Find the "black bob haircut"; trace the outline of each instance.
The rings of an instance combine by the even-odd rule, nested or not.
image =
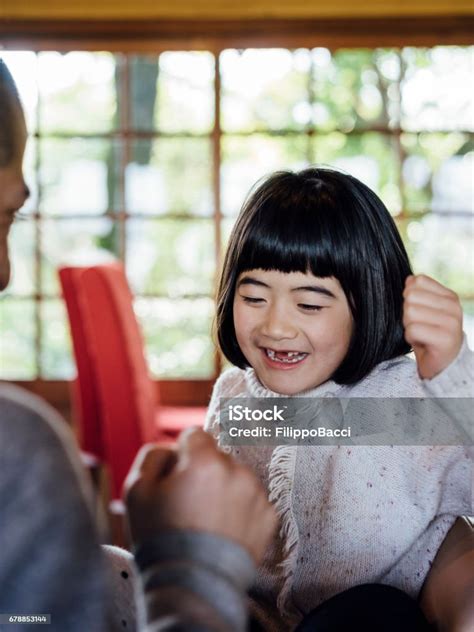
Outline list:
[[[218,291],[216,327],[220,348],[229,361],[240,368],[249,366],[237,342],[233,318],[233,303],[237,279],[242,272],[255,269],[310,273],[318,277],[336,277],[348,300],[354,323],[352,338],[346,356],[332,377],[339,384],[349,384],[359,381],[379,363],[410,351],[410,347],[405,340],[402,322],[403,292],[406,277],[412,273],[407,253],[394,222],[385,206],[375,193],[356,178],[328,168],[311,167],[296,173],[284,171],[275,173],[257,183],[244,203],[229,240]]]

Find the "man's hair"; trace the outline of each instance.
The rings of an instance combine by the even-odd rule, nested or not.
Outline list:
[[[0,167],[7,167],[11,162],[15,154],[16,146],[15,114],[21,110],[21,103],[15,83],[11,74],[3,60],[0,58]]]
[[[233,317],[233,304],[237,278],[242,272],[255,269],[310,273],[318,277],[335,277],[341,285],[349,304],[353,319],[353,333],[347,354],[332,377],[338,383],[349,384],[360,380],[379,363],[408,352],[411,347],[405,342],[402,322],[403,290],[406,277],[412,273],[406,250],[393,220],[383,203],[372,190],[354,177],[329,169],[312,167],[299,172],[277,172],[258,183],[245,202],[231,234],[218,290],[216,326],[220,348],[230,362],[243,369],[248,363],[237,342]]]

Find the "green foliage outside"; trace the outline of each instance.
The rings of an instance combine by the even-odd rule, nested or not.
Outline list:
[[[128,277],[137,297],[137,315],[143,327],[151,370],[157,375],[169,377],[210,377],[213,373],[213,345],[211,338],[216,253],[214,219],[212,133],[214,122],[214,57],[209,53],[168,52],[159,56],[133,56],[129,57],[128,109],[121,100],[126,57],[107,53],[15,53],[6,58],[16,76],[25,77],[20,86],[28,116],[39,132],[38,153],[32,160],[40,186],[36,204],[43,219],[37,224],[30,218],[14,230],[15,265],[13,284],[0,303],[2,342],[0,346],[0,377],[34,378],[38,369],[44,378],[67,378],[73,373],[66,320],[54,271],[61,262],[83,263],[120,255],[124,244]],[[472,295],[474,277],[472,257],[472,216],[458,217],[456,211],[472,211],[472,96],[469,91],[470,48],[438,47],[431,49],[342,50],[332,54],[326,49],[224,51],[221,55],[221,176],[222,239],[224,243],[249,188],[263,175],[277,169],[300,169],[311,163],[331,165],[357,175],[378,192],[396,219],[417,272],[429,273],[465,296]],[[41,250],[41,272],[34,268],[36,242]],[[40,306],[32,297],[37,293],[52,297]],[[130,215],[125,224],[112,217],[120,211]],[[473,302],[465,302],[466,315],[474,315]],[[400,142],[393,131],[401,128]],[[145,132],[160,132],[152,139]]]

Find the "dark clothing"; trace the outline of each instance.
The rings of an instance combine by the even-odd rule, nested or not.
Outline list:
[[[91,490],[84,476],[72,435],[64,422],[55,411],[41,400],[13,386],[2,384],[0,388],[0,614],[50,614],[52,620],[47,632],[112,632],[135,629],[135,621],[127,621],[117,614],[121,606],[130,612],[135,609],[124,603],[129,596],[133,602],[133,594],[113,594],[115,577],[123,567],[119,554],[115,556],[114,568],[108,572],[104,553],[100,546],[91,509]],[[196,630],[218,632],[244,632],[247,619],[246,591],[253,577],[254,565],[248,553],[233,541],[203,533],[170,530],[140,547],[137,554],[141,582],[144,588],[148,621],[142,623],[147,632],[175,632]],[[30,632],[32,625],[5,626],[6,631],[23,630]],[[121,571],[123,590],[131,584],[128,571]],[[123,551],[124,566],[128,555]]]
[[[360,630],[366,632],[429,632],[435,630],[425,618],[416,601],[400,590],[392,586],[376,584],[364,584],[349,589],[331,598],[309,613],[297,627],[295,632],[346,632],[350,630]]]

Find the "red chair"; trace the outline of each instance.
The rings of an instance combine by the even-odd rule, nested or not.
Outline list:
[[[95,429],[91,434],[89,444],[96,440],[102,442],[104,458],[110,470],[111,494],[112,499],[120,499],[123,482],[139,448],[148,441],[169,440],[176,437],[184,428],[195,425],[203,425],[206,411],[205,407],[172,407],[160,405],[156,388],[149,376],[143,349],[143,340],[133,309],[133,300],[122,265],[118,262],[79,269],[63,268],[60,272],[61,281],[69,276],[73,280],[78,309],[69,310],[70,303],[66,299],[70,321],[75,353],[77,345],[80,349],[78,367],[79,384],[84,378],[88,388],[95,389],[95,407],[99,412],[99,430]],[[82,426],[85,433],[92,430],[87,422]],[[82,362],[87,357],[88,361]]]
[[[79,298],[78,286],[78,277],[85,268],[64,267],[59,270],[60,283],[69,318],[73,349],[77,370],[77,377],[72,384],[72,401],[78,429],[78,438],[84,462],[93,466],[102,463],[105,457],[102,430],[103,426],[101,422],[96,381],[90,356],[86,343],[86,336]]]

